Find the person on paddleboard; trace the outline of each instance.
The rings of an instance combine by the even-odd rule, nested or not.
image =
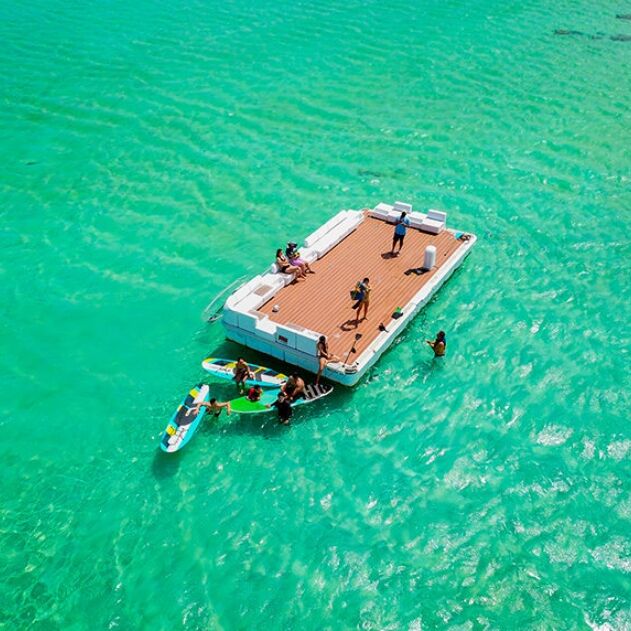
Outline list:
[[[239,357],[236,365],[234,369],[234,375],[233,379],[242,392],[244,390],[245,382],[249,379],[254,379],[254,375],[252,371],[247,363],[243,357]]]
[[[439,331],[434,341],[426,340],[426,342],[434,351],[435,357],[441,357],[445,355],[446,351],[446,339],[444,331]]]
[[[192,407],[189,411],[188,414],[192,413],[196,416],[201,408],[205,406],[215,419],[219,417],[223,409],[226,409],[227,415],[231,415],[231,409],[230,402],[220,402],[215,398],[211,398],[208,403],[203,401],[196,404],[196,407]]]
[[[262,395],[262,388],[259,384],[251,387],[248,391],[247,395],[247,399],[252,402],[256,402],[260,400]]]
[[[305,384],[304,380],[296,373],[292,373],[292,374],[283,385],[281,388],[281,392],[288,398],[289,402],[305,397],[305,391],[304,393]]]

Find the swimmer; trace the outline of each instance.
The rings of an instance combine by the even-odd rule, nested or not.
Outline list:
[[[426,340],[426,342],[433,350],[436,357],[441,357],[445,355],[446,349],[446,339],[444,331],[439,331],[434,341]]]

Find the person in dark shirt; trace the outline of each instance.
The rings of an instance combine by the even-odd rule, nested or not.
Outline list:
[[[275,402],[270,405],[268,403],[267,407],[275,407],[277,410],[279,421],[281,423],[287,425],[289,424],[293,411],[291,405],[290,399],[281,391],[279,391],[278,396]]]

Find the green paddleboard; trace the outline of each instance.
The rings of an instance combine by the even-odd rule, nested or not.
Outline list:
[[[280,390],[279,388],[272,390],[267,390],[263,391],[260,400],[255,402],[251,401],[245,396],[230,401],[231,411],[240,414],[254,414],[275,411],[275,408],[270,408],[266,405],[271,405],[276,399]],[[305,388],[305,398],[301,398],[291,404],[294,407],[309,403],[328,395],[333,391],[333,386],[327,385],[307,385]]]

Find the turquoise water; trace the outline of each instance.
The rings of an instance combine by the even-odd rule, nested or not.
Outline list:
[[[631,42],[613,41],[610,35],[631,35],[631,22],[614,18],[628,9],[614,1],[462,2],[453,1],[217,3],[133,0],[92,3],[22,0],[0,5],[0,173],[1,213],[0,304],[3,464],[0,491],[0,628],[13,629],[631,629],[629,281]],[[338,210],[398,199],[448,210],[450,225],[478,233],[480,241],[464,265],[364,380],[353,390],[339,388],[320,405],[299,410],[290,429],[258,417],[207,421],[184,451],[168,458],[157,449],[160,433],[183,394],[203,376],[199,363],[209,351],[232,357],[240,351],[200,317],[211,297],[239,277],[259,273],[281,240],[302,238]],[[443,327],[448,333],[448,357],[436,364],[422,341]],[[230,384],[212,385],[220,399],[232,395]],[[583,35],[554,36],[555,28],[579,31]]]

